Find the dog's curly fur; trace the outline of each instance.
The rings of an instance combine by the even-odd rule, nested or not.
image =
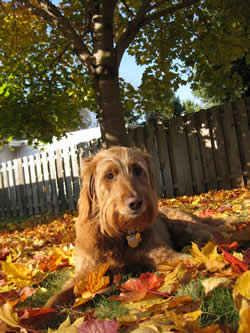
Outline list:
[[[76,225],[76,270],[74,279],[70,280],[60,293],[51,298],[45,306],[52,307],[67,302],[73,295],[74,281],[82,279],[90,272],[94,271],[99,264],[110,262],[110,270],[115,273],[123,270],[126,266],[130,270],[138,270],[138,266],[146,270],[154,269],[157,264],[168,261],[186,260],[188,256],[173,250],[181,248],[194,239],[202,239],[206,240],[210,238],[212,227],[204,224],[204,221],[193,215],[174,209],[167,208],[158,210],[158,204],[152,158],[149,154],[142,152],[136,148],[112,147],[112,148],[100,151],[96,156],[85,159],[83,164],[82,179],[82,186],[79,201],[79,215]],[[132,248],[128,245],[127,236],[131,234],[140,233],[141,241],[136,248]]]

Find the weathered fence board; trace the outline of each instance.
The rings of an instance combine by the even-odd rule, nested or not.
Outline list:
[[[173,177],[174,181],[175,195],[191,194],[193,192],[192,187],[192,180],[190,164],[189,160],[187,144],[184,126],[183,118],[179,117],[180,118],[175,118],[170,120],[169,122],[168,137],[171,143],[171,147],[170,151],[171,157],[171,161],[173,164]]]
[[[128,130],[130,144],[152,154],[153,159],[156,169],[157,190],[159,195],[170,197],[181,195],[205,192],[210,189],[229,189],[250,184],[250,98],[230,104],[214,107],[208,111],[203,110],[198,113],[172,119],[164,124],[157,126],[150,125],[133,128]],[[80,191],[80,178],[83,162],[82,157],[87,157],[97,152],[101,147],[101,139],[88,142],[81,143],[76,146],[56,150],[49,153],[44,152],[0,164],[0,217],[21,216],[49,212],[55,212],[76,209]]]
[[[171,164],[169,154],[168,144],[166,134],[166,132],[162,125],[156,128],[156,136],[159,155],[160,171],[160,172],[162,176],[162,195],[166,197],[173,197],[174,195],[174,191],[172,175]]]
[[[232,105],[227,103],[224,107],[223,119],[224,133],[225,146],[229,163],[230,174],[230,178],[232,183],[232,187],[240,187],[244,185],[244,183],[241,165],[237,138],[236,136],[236,132],[233,115],[232,110]]]
[[[239,146],[240,159],[243,172],[243,176],[247,185],[250,185],[250,134],[248,122],[247,111],[247,106],[243,99],[242,100],[232,104],[234,112],[235,122],[236,126],[237,136],[239,142],[238,146]]]
[[[203,172],[201,158],[201,154],[198,136],[198,132],[196,126],[196,121],[194,115],[195,114],[191,114],[186,117],[185,125],[187,134],[187,141],[189,149],[190,160],[190,164],[193,181],[193,185],[194,193],[200,193],[205,192],[204,174]]]

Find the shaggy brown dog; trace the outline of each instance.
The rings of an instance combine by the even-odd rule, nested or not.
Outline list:
[[[211,236],[210,232],[211,228],[194,215],[173,209],[158,210],[156,189],[151,156],[134,148],[115,147],[100,151],[97,155],[84,160],[82,176],[82,186],[79,201],[79,216],[76,226],[76,269],[75,278],[69,281],[60,293],[51,298],[45,306],[50,307],[64,303],[73,297],[74,281],[84,278],[88,273],[94,271],[101,263],[110,262],[110,271],[117,272],[123,270],[127,265],[129,270],[141,270],[143,265],[144,270],[154,269],[158,263],[187,259],[187,255],[176,252],[173,248],[180,248],[186,245],[190,240],[199,239],[207,240]]]

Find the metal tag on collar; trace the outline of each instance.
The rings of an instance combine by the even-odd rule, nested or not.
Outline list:
[[[128,242],[129,247],[134,248],[136,248],[139,244],[142,241],[141,236],[139,232],[135,233],[128,234],[126,237]]]

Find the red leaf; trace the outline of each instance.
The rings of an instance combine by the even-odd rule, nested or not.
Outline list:
[[[233,264],[239,267],[242,272],[244,272],[248,270],[248,266],[244,263],[226,251],[222,249],[223,254],[225,259],[231,264]]]
[[[94,320],[96,319],[89,318],[89,319],[81,324],[77,329],[79,333],[107,333],[105,332],[113,333],[117,333],[118,325],[118,323],[116,319],[114,319],[110,321]]]
[[[204,209],[200,214],[200,217],[204,217],[202,218],[208,217],[212,215],[214,215],[215,212],[212,210],[208,208]]]
[[[157,275],[150,273],[145,273],[141,274],[140,278],[131,278],[120,286],[121,291],[122,291],[120,295],[111,297],[111,299],[113,299],[121,301],[138,301],[144,299],[147,293],[151,291],[156,290],[164,283],[164,276],[162,275]]]
[[[141,274],[140,278],[132,278],[128,280],[128,281],[121,285],[121,290],[125,291],[146,290],[144,291],[154,290],[158,288],[163,284],[164,280],[164,276],[160,275],[160,276],[150,273],[144,273],[142,274]]]

